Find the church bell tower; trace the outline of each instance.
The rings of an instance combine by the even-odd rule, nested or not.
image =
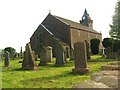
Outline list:
[[[88,27],[93,28],[93,19],[92,21],[88,13],[87,12],[86,8],[82,17],[82,20],[80,20],[80,23]]]

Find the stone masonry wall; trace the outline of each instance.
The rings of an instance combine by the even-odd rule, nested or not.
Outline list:
[[[73,49],[73,44],[76,42],[80,42],[78,41],[83,42],[86,40],[90,45],[90,40],[93,39],[97,38],[98,40],[99,38],[100,42],[102,42],[102,35],[100,34],[95,33],[87,31],[75,29],[76,28],[72,28],[70,29],[71,31],[71,46]],[[102,44],[100,43],[100,48],[102,48]]]

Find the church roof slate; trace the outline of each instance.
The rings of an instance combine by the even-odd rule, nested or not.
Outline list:
[[[100,33],[89,27],[83,25],[77,22],[75,22],[71,20],[66,19],[58,16],[52,15],[59,20],[60,20],[65,23],[65,24],[70,25],[71,28],[77,28],[75,29],[85,30],[86,31],[95,33],[100,34]]]

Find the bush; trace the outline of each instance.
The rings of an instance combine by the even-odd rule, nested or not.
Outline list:
[[[91,42],[91,50],[92,54],[98,54],[99,50],[99,46],[100,40],[98,39],[92,39]]]
[[[102,42],[102,43],[105,48],[110,47],[112,46],[112,42],[111,38],[104,38]]]
[[[111,38],[104,38],[102,42],[103,46],[106,48],[110,47],[112,50],[112,52],[118,52],[116,51],[120,50],[120,40],[115,40]]]

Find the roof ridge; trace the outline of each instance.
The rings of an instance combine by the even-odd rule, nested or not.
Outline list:
[[[81,23],[76,22],[69,19],[64,18],[59,16],[53,15],[52,16],[65,23],[66,25],[66,22],[69,26],[70,24],[70,27],[74,27],[79,29],[83,29],[89,32],[100,33],[98,31],[94,30],[94,29],[81,24]]]
[[[74,22],[74,23],[78,23],[79,24],[78,22],[65,18],[58,16],[53,15],[53,16],[63,19]]]

